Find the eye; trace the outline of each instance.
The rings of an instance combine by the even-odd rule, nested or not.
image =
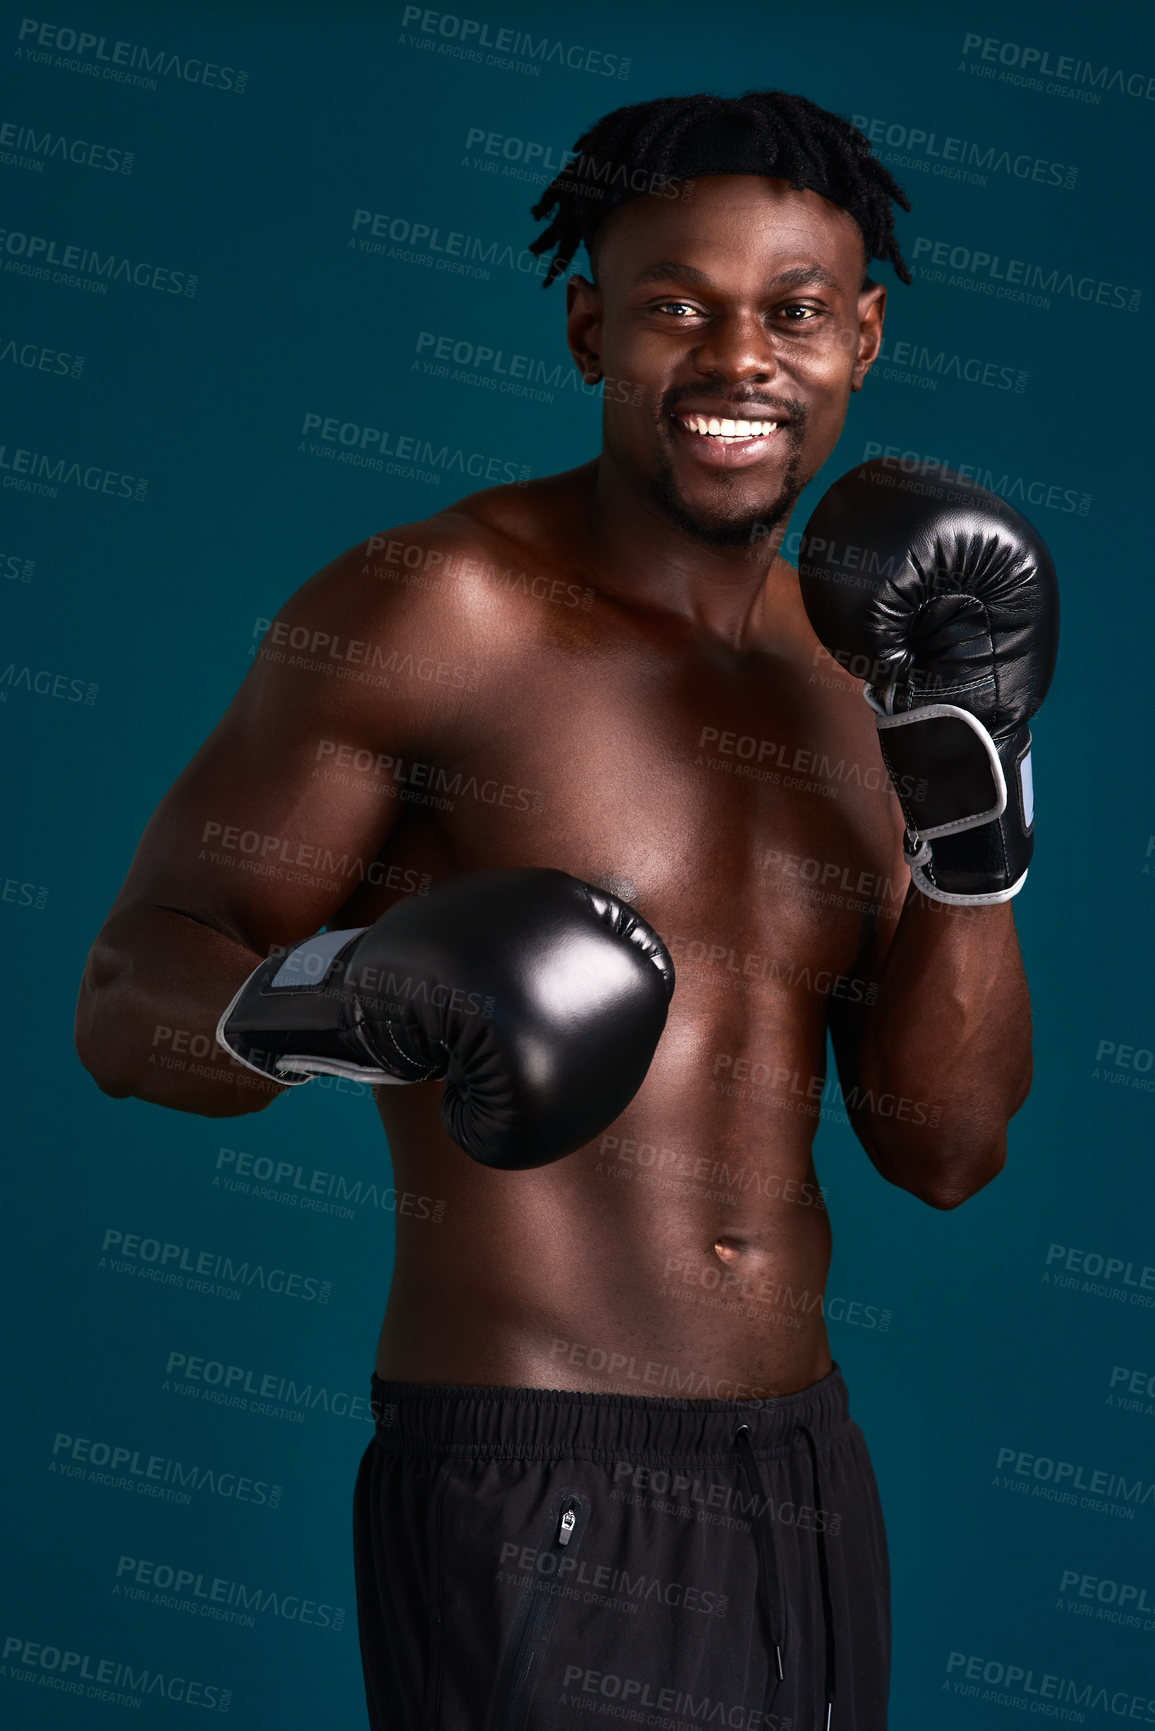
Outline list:
[[[779,309],[780,314],[790,323],[798,325],[812,322],[821,316],[820,310],[804,303],[789,303]]]
[[[670,313],[676,317],[684,315],[696,316],[700,310],[690,303],[677,300],[671,300],[653,304],[653,310],[665,313]]]

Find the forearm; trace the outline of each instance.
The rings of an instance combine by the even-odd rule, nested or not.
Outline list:
[[[1031,1081],[1031,1031],[1029,998],[1010,903],[961,909],[929,900],[912,888],[885,959],[877,998],[866,1020],[857,1063],[858,1100],[848,1102],[858,1135],[883,1176],[936,1207],[952,1208],[993,1178],[1004,1164],[1007,1122],[1025,1100]]]
[[[262,958],[235,940],[178,912],[154,906],[113,916],[95,943],[86,965],[78,1001],[75,1036],[78,1055],[104,1092],[213,1117],[234,1116],[260,1110],[284,1090],[250,1071],[218,1046],[214,1034],[221,1013]]]

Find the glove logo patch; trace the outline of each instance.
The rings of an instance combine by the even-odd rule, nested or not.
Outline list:
[[[1019,763],[1020,795],[1025,829],[1030,829],[1033,824],[1034,809],[1033,798],[1033,781],[1030,748]]]
[[[339,950],[352,941],[364,928],[329,931],[320,933],[293,948],[269,984],[270,990],[319,985],[324,979],[332,960]]]

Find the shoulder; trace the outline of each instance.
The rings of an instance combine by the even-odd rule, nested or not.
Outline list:
[[[288,597],[268,627],[262,650],[265,661],[305,656],[318,665],[376,663],[389,654],[470,671],[469,683],[476,683],[479,668],[495,669],[524,654],[542,628],[544,610],[532,600],[542,583],[558,580],[556,553],[570,542],[564,519],[573,508],[569,478],[561,475],[528,487],[507,486],[476,493],[431,516],[378,529],[345,549]]]

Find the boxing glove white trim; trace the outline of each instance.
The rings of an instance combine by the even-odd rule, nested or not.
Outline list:
[[[309,1054],[294,1054],[276,1057],[274,1073],[255,1065],[235,1049],[224,1036],[225,1025],[254,977],[265,964],[260,964],[245,980],[220,1018],[215,1033],[216,1042],[238,1062],[255,1073],[286,1086],[300,1086],[316,1074],[331,1074],[365,1081],[370,1085],[409,1085],[412,1079],[393,1075],[376,1066]],[[266,989],[270,991],[292,989],[321,983],[335,956],[364,933],[367,927],[334,930],[318,933],[290,948]]]
[[[985,750],[997,800],[990,809],[941,824],[918,829],[919,837],[929,840],[979,827],[1001,816],[1007,808],[1007,790],[1005,778],[994,741],[984,724],[968,711],[957,706],[945,703],[931,704],[895,715],[876,700],[873,687],[866,683],[863,687],[863,695],[875,714],[875,724],[880,733],[886,729],[911,725],[926,720],[952,718],[962,721],[980,740]],[[889,686],[886,690],[889,701],[893,701],[893,688]]]
[[[253,977],[260,970],[255,968],[238,989],[219,1019],[215,1032],[215,1041],[236,1062],[265,1079],[291,1086],[301,1085],[308,1080],[308,1076],[292,1077],[280,1074],[274,1075],[242,1056],[225,1038],[224,1028]]]
[[[917,863],[908,862],[912,881],[919,890],[930,899],[959,906],[995,905],[1009,900],[1020,892],[1029,873],[1025,870],[1018,880],[1010,887],[1001,891],[972,895],[948,892],[931,883]]]
[[[329,1074],[353,1078],[364,1081],[372,1086],[392,1084],[402,1086],[411,1085],[410,1079],[395,1076],[383,1071],[378,1067],[362,1066],[350,1062],[295,1053],[292,1057],[278,1058],[277,1063],[280,1070],[300,1072],[302,1081],[318,1074]]]

